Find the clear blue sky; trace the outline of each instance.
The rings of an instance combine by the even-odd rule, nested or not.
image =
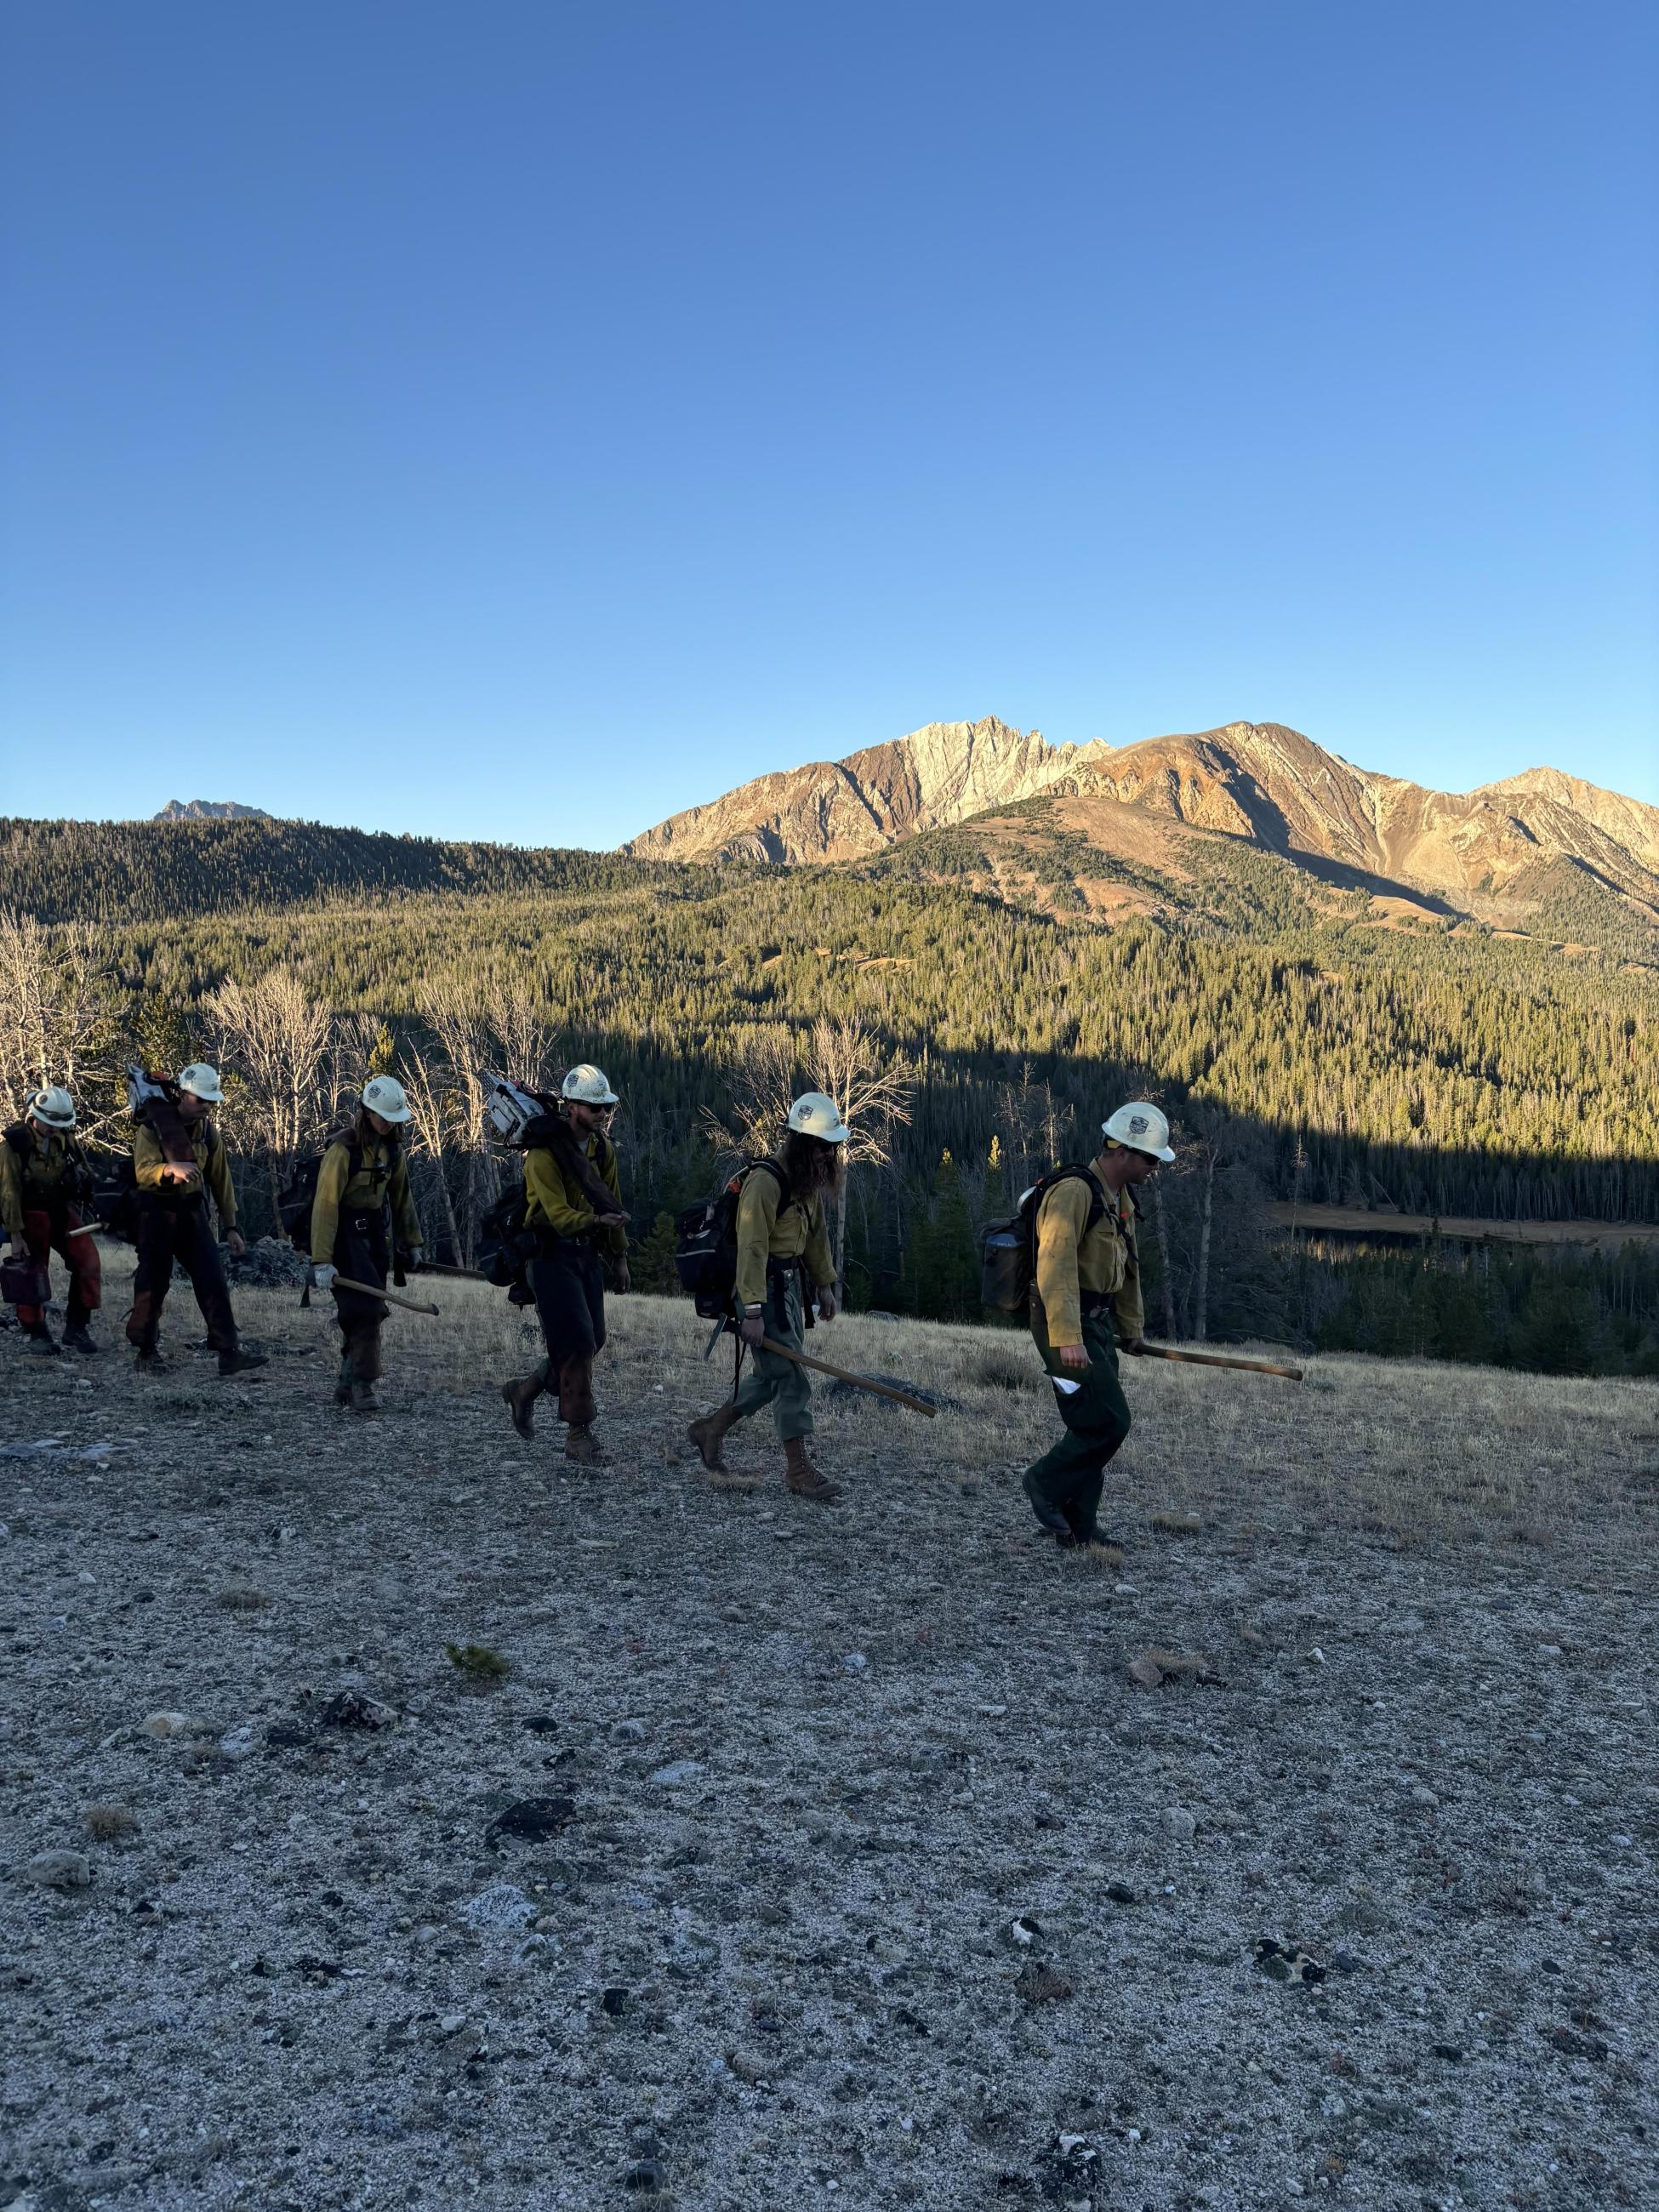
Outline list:
[[[0,70],[0,812],[147,815],[170,796],[241,799],[284,814],[457,836],[605,845],[757,773],[988,711],[1058,739],[1130,739],[1239,718],[1285,720],[1359,763],[1455,789],[1545,761],[1658,802],[1655,11],[1650,4],[1196,0],[1188,6],[828,0],[317,0],[228,8],[222,0],[11,0]]]

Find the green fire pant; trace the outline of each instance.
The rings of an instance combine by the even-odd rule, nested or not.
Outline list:
[[[1050,1347],[1044,1310],[1033,1301],[1032,1334],[1054,1386],[1065,1433],[1028,1471],[1027,1481],[1081,1534],[1093,1525],[1103,1486],[1104,1468],[1128,1436],[1132,1417],[1119,1380],[1117,1348],[1109,1306],[1103,1306],[1082,1316],[1083,1340],[1091,1364],[1085,1369],[1067,1369]]]
[[[778,1435],[784,1443],[811,1434],[814,1427],[808,1371],[775,1355],[757,1348],[745,1353],[745,1372],[733,1401],[740,1418],[745,1418],[774,1403]],[[796,1350],[805,1349],[799,1270],[791,1268],[784,1283],[780,1304],[778,1275],[769,1270],[767,1297],[762,1316],[766,1335]]]

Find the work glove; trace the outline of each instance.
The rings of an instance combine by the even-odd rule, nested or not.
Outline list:
[[[337,1267],[332,1263],[324,1263],[313,1267],[313,1285],[318,1291],[327,1291],[332,1285],[337,1273]]]
[[[763,1316],[758,1312],[751,1315],[744,1315],[739,1325],[739,1334],[744,1343],[752,1348],[759,1348],[765,1334]]]

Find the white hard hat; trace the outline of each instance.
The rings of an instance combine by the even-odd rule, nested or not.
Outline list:
[[[396,1079],[387,1075],[379,1075],[367,1082],[362,1095],[362,1106],[389,1122],[404,1123],[411,1118],[404,1088]]]
[[[1134,1101],[1120,1107],[1102,1124],[1103,1136],[1124,1146],[1144,1152],[1168,1164],[1176,1157],[1169,1144],[1170,1129],[1166,1115],[1156,1106],[1146,1101]]]
[[[76,1108],[70,1093],[60,1086],[50,1086],[33,1095],[27,1110],[30,1117],[48,1127],[62,1130],[75,1127],[76,1121]]]
[[[848,1139],[851,1132],[843,1121],[835,1100],[821,1091],[810,1091],[798,1097],[790,1107],[787,1125],[792,1133],[806,1134],[832,1144],[841,1144]]]
[[[613,1106],[619,1103],[617,1095],[612,1091],[604,1073],[590,1062],[574,1066],[564,1076],[562,1085],[562,1095],[565,1099],[595,1106]]]
[[[207,1103],[222,1103],[223,1095],[217,1070],[206,1063],[193,1063],[182,1069],[178,1079],[179,1087]]]

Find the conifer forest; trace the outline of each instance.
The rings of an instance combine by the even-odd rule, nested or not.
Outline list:
[[[270,1227],[274,1197],[296,1161],[337,1128],[367,1072],[397,1072],[411,1095],[415,1187],[433,1251],[465,1260],[509,1163],[487,1144],[479,1080],[489,1070],[544,1088],[575,1060],[597,1060],[623,1097],[617,1127],[641,1287],[672,1288],[673,1217],[774,1128],[781,1100],[808,1084],[832,1091],[857,1130],[839,1222],[850,1302],[930,1317],[980,1319],[976,1235],[1051,1163],[1091,1153],[1100,1118],[1126,1096],[1152,1097],[1171,1115],[1179,1161],[1154,1184],[1141,1226],[1150,1329],[1175,1338],[1236,1337],[1579,1372],[1659,1372],[1659,1246],[1334,1245],[1269,1225],[1267,1200],[1419,1215],[1647,1227],[1659,1222],[1659,969],[1618,945],[1583,953],[1485,930],[1382,931],[1333,902],[1314,907],[1257,854],[1221,867],[1209,898],[1109,926],[1060,897],[1021,906],[970,886],[957,831],[841,866],[673,866],[580,852],[526,852],[262,821],[144,825],[0,822],[0,1103],[9,1121],[42,1079],[72,1081],[94,1143],[123,1142],[124,1064],[216,1060],[250,1233]]]

